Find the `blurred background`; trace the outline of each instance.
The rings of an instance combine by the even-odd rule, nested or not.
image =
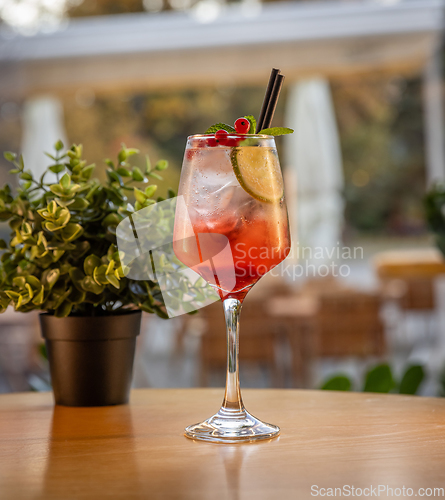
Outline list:
[[[439,397],[444,388],[445,344],[445,264],[426,223],[424,195],[433,184],[445,180],[443,100],[443,0],[378,0],[263,2],[257,0],[0,0],[0,151],[23,151],[26,166],[35,172],[43,171],[48,161],[42,151],[50,151],[55,140],[83,144],[86,159],[97,164],[100,176],[104,158],[115,157],[122,143],[170,163],[159,185],[160,195],[177,188],[186,137],[220,121],[231,124],[246,113],[258,116],[271,67],[279,67],[286,78],[273,124],[293,127],[296,134],[278,140],[293,236],[293,254],[280,268],[260,281],[246,299],[241,324],[241,382],[244,387],[286,387],[394,391]],[[146,315],[138,346],[134,382],[135,387],[223,386],[225,373],[225,344],[222,308],[218,302],[195,315],[166,320]],[[48,389],[49,380],[35,315],[22,315],[9,311],[0,316],[0,392]],[[8,182],[9,164],[0,158],[0,184]],[[1,226],[2,237],[9,234],[8,226]]]

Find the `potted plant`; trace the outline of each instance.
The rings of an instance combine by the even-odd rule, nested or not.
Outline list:
[[[0,220],[8,222],[12,231],[9,242],[0,239],[2,253],[0,267],[0,313],[12,305],[16,311],[25,312],[36,310],[46,311],[40,315],[42,334],[46,343],[53,389],[56,403],[71,406],[97,406],[127,403],[129,394],[136,338],[140,330],[141,310],[167,318],[158,284],[153,281],[135,281],[125,277],[119,259],[115,231],[120,221],[134,211],[156,203],[153,197],[157,185],[147,185],[151,178],[162,179],[157,172],[167,168],[166,160],[159,160],[152,170],[147,156],[144,170],[130,164],[128,159],[139,151],[123,147],[119,152],[117,162],[106,160],[106,181],[102,182],[92,177],[95,166],[82,159],[82,145],[74,145],[63,154],[63,145],[60,141],[55,144],[55,155],[49,155],[52,163],[40,179],[35,179],[32,173],[24,167],[23,158],[9,152],[3,156],[15,166],[11,172],[19,177],[19,187],[15,195],[8,184],[0,190]],[[127,193],[134,194],[136,199],[133,207],[127,200]],[[134,183],[142,185],[142,189],[135,188]],[[55,182],[47,181],[50,174]]]

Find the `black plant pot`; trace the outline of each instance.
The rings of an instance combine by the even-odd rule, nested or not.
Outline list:
[[[101,406],[123,404],[128,402],[131,383],[136,338],[140,331],[141,311],[131,311],[120,315],[89,317],[73,317],[59,318],[46,313],[40,315],[42,335],[45,340],[50,368],[52,385],[56,404],[68,406]]]

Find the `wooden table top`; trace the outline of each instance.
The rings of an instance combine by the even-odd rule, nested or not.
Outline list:
[[[424,249],[396,250],[381,252],[374,256],[373,261],[378,276],[382,278],[413,278],[417,277],[428,278],[432,278],[438,275],[445,273],[445,261],[444,257],[438,249]]]
[[[254,444],[222,445],[191,441],[182,436],[184,426],[201,420],[217,410],[223,395],[222,389],[133,390],[130,405],[98,408],[53,407],[51,393],[10,394],[0,396],[0,498],[5,500],[18,499],[203,499],[207,500],[270,499],[278,500],[315,498],[310,494],[325,488],[388,486],[394,488],[424,488],[445,487],[445,399],[439,399],[392,395],[289,390],[244,390],[245,405],[254,415],[281,426],[282,434],[278,439]],[[392,498],[381,492],[380,498]]]

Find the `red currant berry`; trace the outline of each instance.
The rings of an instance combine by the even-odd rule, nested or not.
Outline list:
[[[236,120],[234,125],[235,127],[236,132],[240,134],[246,134],[249,132],[250,126],[250,122],[245,118],[240,118]]]
[[[211,147],[214,147],[218,145],[218,143],[215,137],[209,137],[207,140],[207,145]]]
[[[236,147],[240,144],[238,143],[242,140],[240,138],[236,138],[232,137],[230,138],[228,138],[226,142],[226,146],[231,147]]]
[[[228,133],[226,130],[220,129],[215,134],[215,138],[218,143],[222,145],[225,145],[227,141]]]

